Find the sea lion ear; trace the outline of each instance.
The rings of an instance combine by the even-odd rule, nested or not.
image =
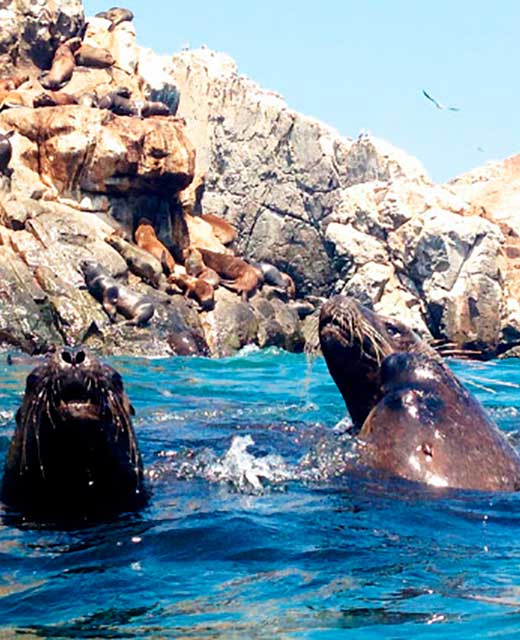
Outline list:
[[[129,411],[130,415],[135,416],[136,414],[135,410],[132,404],[130,402],[129,404]]]

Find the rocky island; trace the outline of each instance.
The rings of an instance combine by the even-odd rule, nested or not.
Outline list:
[[[520,252],[520,155],[478,169],[442,185],[434,184],[418,161],[384,141],[365,134],[350,140],[322,123],[291,110],[280,95],[264,90],[240,73],[231,57],[202,48],[162,57],[138,45],[130,11],[110,10],[86,19],[80,0],[34,3],[6,0],[0,7],[0,321],[0,342],[33,353],[45,352],[54,344],[85,343],[100,353],[156,356],[177,354],[230,355],[248,343],[300,351],[323,297],[336,293],[350,294],[379,313],[400,318],[426,338],[486,357],[513,353],[520,342],[519,280]]]

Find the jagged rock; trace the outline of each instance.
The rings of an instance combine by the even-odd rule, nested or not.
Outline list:
[[[207,342],[212,354],[222,357],[230,356],[247,344],[255,343],[258,333],[259,321],[250,304],[242,301],[233,293],[221,287],[215,291],[215,309],[205,314],[202,322]]]
[[[37,110],[21,108],[0,113],[0,126],[14,129],[30,142],[30,148],[19,157],[19,163],[29,169],[38,183],[43,183],[56,194],[78,194],[82,191],[101,193],[158,193],[173,195],[192,181],[194,169],[194,151],[184,132],[182,124],[169,117],[157,117],[144,119],[116,116],[106,111],[79,106],[65,106]],[[16,161],[14,173],[15,177],[19,166]]]
[[[55,328],[53,321],[53,310],[45,293],[35,282],[29,269],[17,255],[8,247],[0,246],[0,298],[3,302],[0,306],[0,342],[10,344],[30,353],[44,352],[53,344],[61,342],[61,336]]]
[[[432,209],[400,228],[398,232],[403,244],[403,263],[409,265],[409,275],[419,290],[428,308],[430,327],[435,335],[445,336],[459,344],[471,343],[479,346],[488,345],[493,349],[498,343],[504,305],[500,267],[500,254],[503,237],[498,227],[478,217],[466,218],[441,210]]]
[[[472,213],[482,216],[501,226],[506,234],[509,229],[513,231],[516,236],[520,236],[520,217],[518,213],[520,209],[520,155],[515,155],[499,162],[489,163],[481,167],[459,176],[448,183],[448,187],[460,197],[467,201],[473,209]]]
[[[327,240],[320,222],[332,212],[339,199],[339,188],[375,178],[389,179],[405,176],[421,184],[428,181],[419,163],[384,142],[364,137],[352,142],[318,121],[290,110],[279,95],[261,89],[250,80],[238,74],[235,63],[227,56],[203,49],[175,54],[172,64],[174,81],[181,93],[179,114],[186,119],[188,134],[197,148],[198,158],[196,174],[192,189],[183,194],[184,202],[191,196],[189,206],[225,217],[238,229],[237,250],[248,258],[269,261],[292,276],[300,294],[329,292],[334,284],[333,248]]]

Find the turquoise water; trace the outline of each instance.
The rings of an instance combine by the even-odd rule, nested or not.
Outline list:
[[[97,638],[436,638],[514,638],[520,634],[520,496],[426,490],[399,482],[358,476],[336,477],[333,472],[341,451],[341,429],[334,428],[344,415],[343,403],[320,358],[309,368],[304,356],[266,350],[219,361],[177,358],[153,361],[117,358],[109,360],[123,375],[137,414],[134,422],[153,491],[152,503],[141,513],[76,531],[17,525],[4,518],[0,527],[0,637]],[[520,365],[512,360],[498,363],[453,363],[454,369],[516,443],[520,437]],[[13,427],[13,418],[29,367],[0,365],[0,454],[2,463]]]

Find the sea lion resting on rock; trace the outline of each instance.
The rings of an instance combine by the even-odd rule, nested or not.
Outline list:
[[[161,262],[163,268],[167,275],[171,274],[175,269],[175,260],[165,245],[158,239],[150,220],[142,217],[139,221],[138,226],[134,234],[135,240],[138,247],[148,252]]]
[[[28,80],[29,76],[25,74],[19,74],[21,75],[16,75],[0,78],[0,91],[11,91],[15,90]]]
[[[148,252],[132,244],[115,233],[105,239],[109,245],[116,249],[125,260],[131,272],[135,274],[153,286],[159,288],[164,277],[162,263]]]
[[[220,276],[222,285],[240,294],[245,299],[255,292],[262,283],[263,280],[261,272],[240,258],[230,255],[217,253],[200,247],[199,250],[206,266],[214,270]]]
[[[63,92],[56,92],[51,91],[47,92],[43,92],[33,99],[33,107],[35,108],[59,106],[74,105],[78,104],[78,98],[76,96]]]
[[[128,319],[126,324],[132,324],[141,327],[148,323],[155,311],[154,304],[145,296],[135,292],[123,285],[113,278],[95,261],[86,260],[81,262],[80,266],[83,272],[88,290],[101,304],[112,322],[116,321],[116,313],[118,312]]]
[[[63,86],[69,82],[72,77],[75,66],[75,59],[74,52],[78,50],[81,45],[81,39],[78,37],[73,37],[60,45],[55,52],[50,70],[45,72],[40,75],[39,80],[42,86],[46,89],[54,91],[60,90]]]
[[[158,115],[169,116],[171,113],[169,107],[165,104],[161,102],[155,102],[144,100],[135,100],[130,98],[130,94],[125,87],[111,92],[110,92],[101,97],[98,103],[99,108],[109,110],[117,115],[126,116],[136,116],[142,118]]]
[[[193,247],[190,247],[183,252],[185,269],[188,274],[204,280],[210,284],[214,288],[218,287],[220,283],[220,277],[216,271],[206,266],[204,263],[201,252],[197,249]]]
[[[111,367],[102,363],[86,350],[81,348],[60,348],[32,371],[28,377],[23,401],[16,415],[16,426],[5,465],[1,497],[6,504],[16,510],[40,518],[102,517],[124,511],[137,509],[145,504],[147,495],[143,482],[143,472],[141,459],[131,420],[134,410],[124,390],[121,376]]]
[[[335,296],[323,305],[320,314],[320,343],[329,370],[345,401],[353,422],[353,432],[357,434],[358,463],[410,480],[435,486],[498,491],[515,491],[520,489],[520,457],[499,430],[485,414],[480,404],[461,384],[435,351],[402,323],[380,316],[344,296]]]
[[[76,65],[81,66],[95,68],[107,68],[112,66],[115,62],[111,53],[107,48],[97,47],[83,43],[76,52],[75,57]]]
[[[12,147],[10,139],[14,134],[14,129],[4,134],[0,133],[0,174],[9,174],[8,166],[11,160],[12,154]]]
[[[262,273],[265,284],[281,289],[286,293],[289,298],[294,298],[295,294],[295,287],[294,282],[288,274],[280,271],[277,267],[267,262],[252,262],[249,263]]]
[[[176,286],[188,297],[195,299],[198,303],[201,309],[206,311],[211,310],[214,306],[214,289],[212,285],[203,279],[186,274],[176,272],[171,274],[168,278],[168,282]]]

